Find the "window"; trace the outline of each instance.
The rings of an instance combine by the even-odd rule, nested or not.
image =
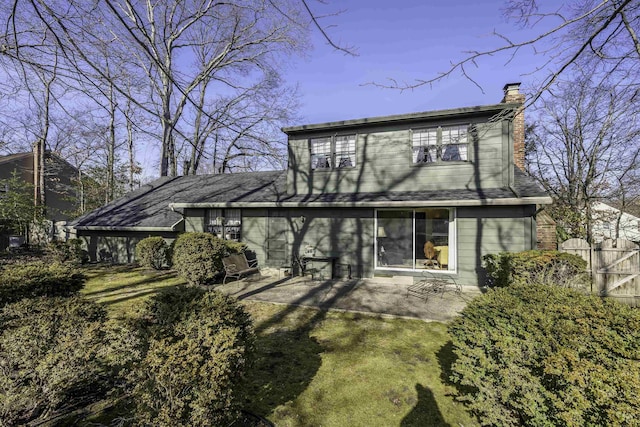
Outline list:
[[[228,240],[239,241],[241,237],[241,209],[208,209],[206,217],[206,230],[221,239]]]
[[[316,138],[310,140],[311,158],[311,168],[315,170],[320,169],[348,168],[356,166],[356,135],[338,135],[340,136]]]
[[[389,269],[455,271],[455,254],[454,245],[455,239],[454,210],[443,208],[427,208],[411,210],[377,210],[376,217],[377,268]]]
[[[441,161],[468,161],[468,125],[457,125],[455,126],[438,127],[414,130],[412,136],[413,158],[413,163],[431,163]]]

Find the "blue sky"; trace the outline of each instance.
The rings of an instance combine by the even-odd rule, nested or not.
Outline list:
[[[458,73],[429,87],[403,92],[366,85],[371,82],[386,83],[388,78],[409,82],[419,78],[430,78],[447,69],[450,62],[464,57],[464,52],[500,46],[502,42],[492,34],[493,30],[501,31],[516,40],[521,40],[532,34],[506,21],[501,11],[505,4],[504,0],[448,0],[443,1],[421,0],[333,0],[326,5],[311,0],[310,5],[319,15],[343,9],[343,14],[322,20],[335,42],[356,47],[359,57],[348,56],[329,47],[317,30],[312,33],[314,48],[306,59],[297,60],[284,76],[291,83],[298,83],[301,96],[301,123],[313,123],[495,103],[500,102],[504,83],[521,81],[525,83],[532,78],[523,74],[530,73],[543,58],[532,54],[531,50],[522,50],[514,61],[506,65],[508,54],[483,59],[468,71],[482,87],[484,92]]]

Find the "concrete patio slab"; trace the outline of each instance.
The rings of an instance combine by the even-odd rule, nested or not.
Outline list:
[[[260,275],[256,275],[223,285],[219,285],[217,289],[236,298],[282,304],[313,307],[325,310],[338,310],[407,318],[446,322],[456,317],[469,301],[480,295],[480,290],[463,288],[462,293],[457,293],[452,290],[424,299],[407,294],[407,287],[413,283],[412,278],[403,276],[384,278],[337,280],[312,280],[308,277],[279,277],[278,270],[262,269]]]

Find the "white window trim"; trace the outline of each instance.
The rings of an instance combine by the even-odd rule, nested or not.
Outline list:
[[[205,232],[212,234],[217,237],[225,240],[241,242],[243,235],[243,222],[242,209],[238,208],[208,208],[205,213]],[[227,238],[227,227],[239,227],[239,235],[237,240]],[[237,210],[239,214],[238,218],[233,218],[233,224],[231,218],[232,217],[226,217],[227,211],[229,210]],[[219,236],[212,232],[209,227],[222,227],[222,237]],[[214,210],[220,210],[221,215],[214,218],[209,213]]]
[[[457,124],[452,124],[423,127],[411,129],[410,136],[410,143],[412,154],[412,165],[443,164],[459,162],[470,162],[471,158],[470,154],[471,150],[471,141],[470,137],[472,133],[472,123],[461,123]],[[424,145],[414,146],[414,134],[422,132],[429,131],[434,129],[436,132],[435,159],[430,162],[418,162],[414,160],[414,154],[413,152],[416,147],[423,147],[428,150],[429,145]],[[466,143],[450,144],[443,144],[443,129],[460,128],[465,126],[466,130]],[[443,148],[447,145],[466,145],[466,160],[442,160]]]
[[[341,134],[335,134],[328,136],[320,136],[309,139],[309,151],[310,169],[314,171],[348,170],[356,168],[358,163],[357,146],[358,134],[350,133]],[[313,157],[313,144],[314,140],[319,140],[329,138],[330,140],[330,154],[329,167],[314,168],[311,160]],[[353,165],[339,167],[339,161],[337,158],[336,143],[336,139],[340,137],[350,137],[353,136],[354,144],[353,158],[354,157]]]
[[[415,240],[416,214],[416,210],[421,208],[396,208],[374,209],[374,270],[385,271],[420,272],[426,271],[444,274],[458,274],[457,257],[457,229],[456,225],[457,211],[456,207],[441,207],[449,211],[449,223],[448,227],[449,239],[449,262],[447,270],[419,269],[415,268],[416,253]],[[413,236],[412,240],[413,268],[394,268],[378,265],[378,259],[379,250],[378,245],[378,211],[396,211],[399,210],[412,210],[412,230]],[[428,209],[437,209],[429,207]]]

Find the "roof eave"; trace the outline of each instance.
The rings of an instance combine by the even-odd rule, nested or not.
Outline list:
[[[332,122],[321,123],[287,127],[280,129],[287,135],[294,134],[339,128],[352,127],[358,127],[376,125],[409,122],[422,120],[439,119],[450,117],[468,116],[478,114],[484,114],[492,112],[498,112],[507,109],[514,109],[520,107],[522,104],[514,103],[501,103],[497,104],[487,105],[441,110],[405,114],[356,119]]]
[[[128,231],[151,232],[171,232],[175,231],[172,226],[166,227],[140,227],[132,226],[134,227],[120,226],[75,226],[74,228],[78,230],[93,231]]]
[[[172,203],[169,207],[178,209],[193,208],[271,208],[275,207],[288,208],[363,208],[408,207],[422,206],[427,207],[441,207],[448,206],[455,207],[478,206],[499,206],[544,205],[552,203],[552,199],[546,196],[536,197],[504,198],[467,200],[423,200],[401,201],[371,201],[327,202],[224,202],[186,203]]]

